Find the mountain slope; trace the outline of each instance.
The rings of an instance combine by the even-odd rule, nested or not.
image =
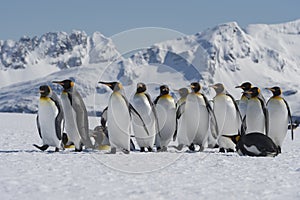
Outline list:
[[[245,30],[240,28],[236,22],[225,23],[199,33],[159,43],[138,52],[126,59],[119,56],[110,40],[96,33],[91,37],[87,37],[87,43],[81,43],[72,49],[72,53],[68,52],[57,57],[51,57],[45,61],[51,60],[52,65],[58,66],[56,60],[65,63],[82,63],[79,67],[67,64],[66,67],[56,67],[57,70],[37,79],[33,78],[28,82],[22,82],[16,85],[10,85],[0,90],[0,110],[12,112],[36,112],[38,93],[29,90],[33,88],[37,89],[40,84],[48,83],[54,79],[62,79],[73,77],[79,89],[83,94],[86,103],[90,112],[100,111],[105,107],[110,93],[108,88],[96,85],[99,80],[109,81],[118,80],[122,82],[129,98],[135,93],[135,83],[142,81],[146,83],[153,98],[158,94],[158,84],[169,84],[174,95],[173,89],[177,89],[186,86],[192,81],[200,81],[204,92],[211,99],[215,94],[208,86],[213,83],[220,82],[224,83],[228,91],[236,98],[240,98],[241,90],[233,88],[245,81],[250,81],[261,89],[267,99],[271,94],[263,88],[278,85],[283,89],[285,97],[290,104],[294,115],[300,116],[300,107],[297,101],[300,97],[298,90],[300,86],[300,75],[299,70],[300,54],[297,50],[300,44],[300,20],[283,24],[271,25],[250,25]],[[82,55],[79,62],[76,56],[70,55]],[[46,54],[47,59],[50,54]],[[58,88],[53,88],[58,92]],[[69,61],[72,57],[73,62]],[[39,52],[41,52],[41,44]]]

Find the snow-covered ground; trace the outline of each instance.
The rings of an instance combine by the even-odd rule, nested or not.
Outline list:
[[[40,152],[31,145],[35,143],[40,144],[41,142],[36,129],[35,120],[36,115],[24,114],[0,113],[0,193],[1,199],[20,199],[25,200],[30,199],[300,199],[300,131],[296,129],[295,140],[291,141],[289,132],[282,149],[283,153],[274,158],[241,157],[234,153],[221,154],[213,150],[207,149],[200,153],[178,153],[171,149],[165,153],[146,153],[132,152],[128,155],[120,153],[113,155],[105,154],[105,151],[94,151],[74,152],[68,149],[63,152],[56,153],[52,152]],[[94,127],[100,119],[90,117],[90,126]]]

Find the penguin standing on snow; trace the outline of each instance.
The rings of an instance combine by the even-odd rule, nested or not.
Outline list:
[[[235,135],[239,134],[239,130],[241,126],[242,121],[240,112],[239,111],[238,106],[235,100],[225,89],[224,85],[220,83],[218,83],[211,86],[215,91],[216,95],[213,99],[213,109],[217,122],[219,130],[218,143],[220,148],[220,152],[233,152],[235,148],[235,144],[228,138],[224,137],[222,137],[223,133],[225,135]]]
[[[245,119],[244,118],[246,125],[246,129],[245,134],[251,133],[254,132],[258,132],[268,134],[269,121],[268,118],[268,111],[266,107],[265,101],[262,95],[261,94],[260,89],[256,87],[254,87],[247,91],[243,92],[251,97],[248,101]]]
[[[136,114],[141,121],[143,127],[148,136],[150,135],[148,130],[141,116],[129,102],[125,96],[124,90],[122,84],[118,82],[104,82],[100,81],[99,83],[104,84],[114,91],[113,92],[110,97],[107,110],[107,124],[109,140],[111,147],[111,153],[115,154],[118,147],[126,154],[130,153],[130,135],[131,117],[131,113]]]
[[[186,128],[185,132],[187,135],[189,145],[189,149],[193,151],[195,150],[194,144],[200,145],[200,151],[203,151],[208,138],[208,130],[211,117],[214,124],[212,125],[217,126],[216,119],[213,112],[211,107],[205,95],[200,92],[201,87],[198,82],[194,82],[190,85],[192,92],[188,94],[185,105],[184,112],[182,116],[185,120],[186,124],[185,128]],[[218,128],[216,126],[216,131]]]
[[[157,117],[156,111],[153,103],[150,96],[146,91],[146,85],[143,83],[138,83],[136,92],[133,98],[132,104],[133,106],[141,116],[146,125],[147,128],[149,132],[149,136],[148,134],[145,130],[141,121],[137,116],[133,116],[133,131],[138,145],[139,145],[141,153],[142,152],[144,152],[146,147],[150,153],[151,152],[153,148],[154,143],[156,134],[158,132]]]
[[[247,94],[243,93],[240,100],[239,99],[238,105],[242,119],[244,119],[245,115],[246,115],[246,111],[248,102],[248,99]],[[234,88],[240,88],[245,92],[249,91],[251,89],[252,85],[250,82],[245,82],[240,85],[241,86],[237,86]]]
[[[68,137],[69,141],[74,143],[75,147],[75,151],[82,151],[82,144],[87,148],[94,148],[90,138],[89,133],[89,128],[87,111],[83,100],[81,96],[75,88],[74,86],[74,82],[70,80],[64,80],[62,81],[54,81],[52,82],[62,86],[63,90],[61,96],[62,103],[65,116],[65,127]]]
[[[233,135],[229,136],[223,135],[223,136],[231,139],[236,145],[236,150],[239,155],[244,156],[246,155],[251,156],[262,156],[273,157],[277,155],[278,155],[279,151],[277,147],[273,141],[267,136],[261,133],[257,132],[253,132],[245,135],[239,136],[241,135]]]
[[[269,90],[273,93],[273,96],[269,99],[267,103],[267,107],[269,114],[269,130],[268,135],[274,142],[278,147],[279,151],[280,154],[281,152],[281,147],[287,132],[288,128],[288,125],[289,121],[292,125],[292,118],[290,109],[288,104],[285,99],[281,96],[281,92],[282,94],[280,87],[274,87],[270,88],[266,88]],[[292,138],[293,140],[293,130],[291,127],[291,132]]]
[[[160,95],[156,98],[154,102],[157,113],[159,132],[156,136],[155,142],[157,150],[158,151],[167,151],[167,148],[175,132],[176,128],[176,107],[175,102],[173,98],[169,93],[169,88],[167,85],[163,85],[161,86],[160,87]]]
[[[43,143],[41,147],[35,144],[33,145],[44,152],[49,146],[55,147],[55,151],[59,151],[59,148],[63,146],[61,142],[64,125],[64,119],[63,121],[64,116],[62,107],[60,101],[55,93],[51,89],[48,85],[42,85],[39,89],[40,93],[40,97],[38,106],[37,125],[38,131]]]
[[[179,90],[175,90],[179,93],[180,97],[180,98],[176,103],[176,117],[177,121],[176,126],[177,127],[173,137],[174,142],[175,141],[177,136],[178,144],[179,144],[177,148],[179,150],[181,150],[182,149],[184,145],[189,145],[189,144],[186,133],[185,132],[185,127],[186,125],[185,120],[186,119],[181,117],[184,112],[185,102],[186,104],[186,99],[189,93],[189,92],[188,88],[180,88]]]

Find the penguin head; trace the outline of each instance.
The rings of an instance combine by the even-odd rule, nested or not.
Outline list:
[[[260,89],[257,87],[253,87],[251,88],[247,91],[245,91],[242,93],[250,96],[250,98],[256,97],[260,95]]]
[[[55,83],[61,85],[64,89],[64,91],[71,91],[71,90],[74,86],[74,82],[72,80],[66,79],[67,80],[59,81],[52,81],[52,83]]]
[[[223,84],[222,83],[219,83],[215,84],[211,86],[209,87],[211,87],[215,90],[216,94],[217,95],[225,92],[225,89]]]
[[[113,92],[120,91],[122,88],[123,90],[123,87],[121,83],[117,82],[107,82],[99,81],[101,82],[97,82],[103,84],[107,86],[112,90],[115,91]]]
[[[143,83],[139,83],[138,82],[137,87],[136,93],[142,93],[146,91],[146,89],[147,89],[145,84]]]
[[[276,86],[271,88],[265,88],[269,90],[273,93],[274,98],[276,96],[280,96],[282,92],[280,87]]]
[[[194,93],[196,93],[200,91],[201,87],[199,83],[197,82],[192,82],[190,85],[191,88]]]
[[[245,82],[243,83],[239,86],[234,87],[236,88],[240,88],[244,90],[242,91],[246,91],[250,90],[251,86],[252,88],[252,84],[249,82]]]
[[[51,92],[52,92],[50,87],[47,85],[43,85],[39,87],[40,96],[43,97],[47,97],[51,96]]]
[[[189,95],[189,90],[186,88],[181,88],[178,90],[174,90],[178,92],[181,98],[183,98],[187,97],[188,93]]]
[[[160,95],[164,95],[169,94],[169,87],[166,85],[161,85],[160,88]]]
[[[230,139],[231,139],[234,144],[237,144],[241,138],[241,135],[223,135],[221,136],[226,137]]]

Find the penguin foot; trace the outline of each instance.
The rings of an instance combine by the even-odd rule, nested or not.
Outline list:
[[[183,149],[184,145],[182,144],[180,144],[176,147],[175,145],[174,147],[176,150],[181,151]]]
[[[47,145],[39,146],[35,144],[32,145],[42,151],[44,151],[48,149],[49,145]]]
[[[219,150],[220,153],[225,153],[225,150],[222,146]]]
[[[161,147],[158,147],[156,148],[157,152],[161,152]]]
[[[57,147],[55,147],[55,152],[59,152],[59,148]]]
[[[228,148],[230,149],[226,149],[227,153],[230,152],[234,152],[234,149]]]
[[[278,146],[278,154],[282,153],[281,152],[281,148],[282,147]]]
[[[67,145],[68,141],[68,137],[66,133],[63,133],[62,136],[62,143],[65,145]]]
[[[154,150],[150,147],[148,147],[148,152],[152,152]]]
[[[218,144],[214,144],[216,145],[212,148],[219,148],[219,145]]]
[[[130,151],[126,149],[122,149],[122,152],[125,154],[129,154],[130,152]]]
[[[188,147],[190,149],[188,150],[195,151],[195,147],[193,143]]]
[[[163,146],[161,150],[163,152],[167,152],[167,147]]]
[[[116,154],[116,147],[112,147],[110,152],[108,153],[111,154]]]
[[[145,152],[145,147],[141,147],[140,150],[140,152]]]

